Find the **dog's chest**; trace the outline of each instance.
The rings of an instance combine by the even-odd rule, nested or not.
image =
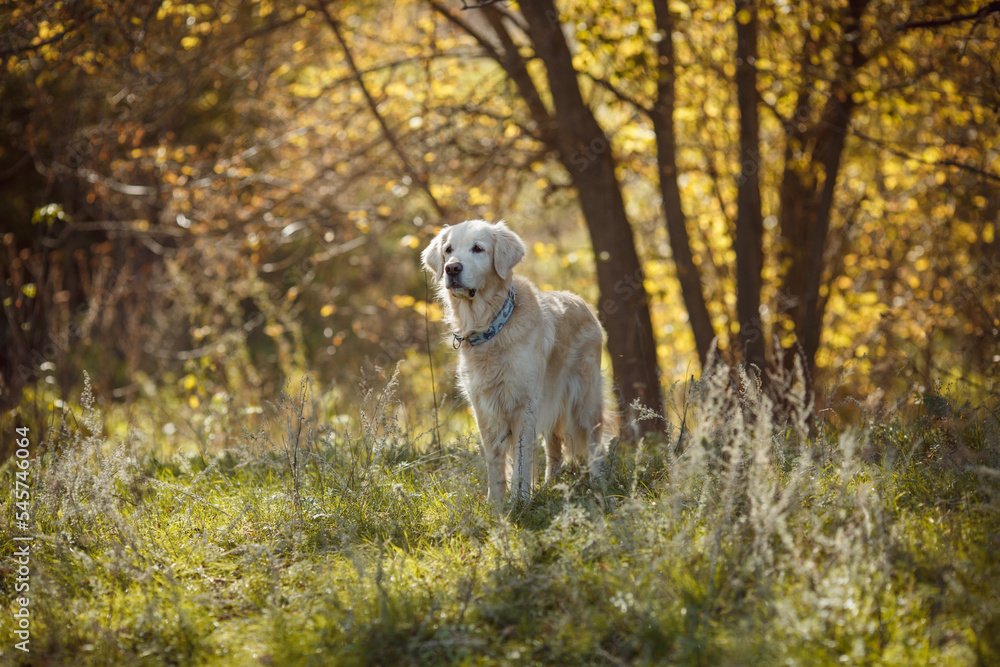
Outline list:
[[[531,399],[540,387],[540,382],[545,369],[538,367],[537,360],[533,363],[528,362],[519,355],[508,350],[493,350],[483,353],[478,350],[462,350],[460,356],[458,373],[460,382],[466,395],[475,403],[492,403],[498,408],[504,410],[520,405]]]

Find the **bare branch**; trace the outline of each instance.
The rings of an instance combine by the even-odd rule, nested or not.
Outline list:
[[[977,24],[987,16],[992,13],[1000,13],[1000,2],[994,1],[974,13],[957,15],[935,19],[920,21],[911,21],[895,26],[895,31],[903,31],[912,29],[937,27],[951,25],[970,20],[975,20]]]
[[[499,12],[487,11],[488,19],[504,49],[505,58],[501,65],[514,81],[530,111],[532,118],[537,125],[542,140],[553,146],[556,144],[554,120],[542,99],[537,87],[528,70],[526,62],[519,54],[518,47],[503,21],[503,17]]]
[[[342,34],[339,22],[330,12],[325,1],[321,1],[317,6],[334,35],[344,54],[346,62],[362,92],[368,106],[379,124],[385,138],[402,163],[405,170],[412,180],[424,190],[432,203],[440,218],[444,219],[448,215],[446,210],[432,193],[427,175],[417,171],[407,157],[390,127],[378,108],[377,104],[364,82],[363,77]]]
[[[582,74],[588,78],[599,87],[604,89],[610,93],[620,101],[634,108],[644,115],[649,116],[653,111],[644,105],[638,100],[630,96],[626,93],[615,86],[609,81],[603,78],[598,77],[589,72],[582,72]]]
[[[495,39],[480,31],[438,2],[432,0],[428,3],[439,14],[473,37],[491,58],[500,65],[514,83],[528,108],[531,118],[537,127],[539,140],[555,148],[555,136],[554,121],[551,114],[545,105],[513,38],[503,23],[503,18],[507,18],[517,25],[517,21],[504,12],[500,15],[493,11],[488,12],[488,19],[493,30]],[[502,54],[498,47],[504,48]]]
[[[851,133],[865,141],[869,142],[894,155],[907,159],[912,159],[923,164],[934,166],[954,168],[972,173],[989,180],[1000,182],[1000,175],[970,164],[951,159],[929,160],[910,154],[900,149],[892,147],[888,143],[854,129]]]
[[[464,0],[463,1],[461,9],[464,11],[467,10],[480,9],[505,1],[503,0],[482,0],[482,1],[472,5],[470,5]]]
[[[0,58],[4,58],[11,55],[16,55],[31,52],[60,41],[73,32],[79,29],[89,20],[98,14],[99,10],[92,10],[79,20],[51,37],[38,43],[7,47],[0,50]]]

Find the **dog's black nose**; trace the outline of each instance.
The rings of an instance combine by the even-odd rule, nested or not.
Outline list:
[[[462,272],[463,267],[460,262],[453,262],[445,265],[445,273],[450,276],[456,276]]]

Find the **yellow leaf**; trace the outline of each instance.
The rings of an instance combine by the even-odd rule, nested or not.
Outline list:
[[[193,36],[187,36],[181,39],[181,46],[186,50],[190,50],[196,48],[200,45],[201,41],[199,37]]]
[[[198,397],[194,395],[189,397],[188,402],[189,406],[193,409],[197,409],[200,404]]]
[[[877,294],[873,292],[862,292],[856,296],[856,300],[859,304],[868,306],[875,305],[880,300]]]
[[[392,298],[393,303],[400,308],[407,308],[413,306],[415,303],[415,297],[408,295],[394,295]]]
[[[682,18],[689,18],[691,15],[691,9],[688,3],[677,0],[673,0],[667,4],[670,12]]]
[[[430,191],[432,196],[437,199],[445,198],[451,196],[453,192],[453,188],[449,185],[435,183],[430,185]]]
[[[934,146],[930,146],[925,148],[923,152],[922,157],[924,161],[933,163],[941,159],[942,155],[941,151],[938,147]]]
[[[197,378],[192,374],[188,374],[182,379],[182,383],[185,390],[192,390],[197,384]]]
[[[29,298],[34,298],[37,293],[37,288],[36,284],[32,283],[28,283],[23,286],[21,290],[23,294]]]
[[[335,305],[331,304],[326,304],[320,309],[320,313],[321,317],[327,317],[335,313],[337,309]]]
[[[481,191],[481,189],[477,187],[472,187],[469,192],[469,203],[473,205],[487,205],[492,202],[492,198],[490,194]]]

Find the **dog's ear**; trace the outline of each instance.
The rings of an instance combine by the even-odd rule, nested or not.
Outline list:
[[[424,250],[421,255],[422,262],[425,268],[430,272],[434,274],[436,280],[440,281],[443,275],[443,269],[444,265],[442,249],[443,239],[448,225],[444,225],[441,230]]]
[[[501,279],[507,280],[513,267],[523,259],[526,253],[526,246],[519,236],[506,226],[505,222],[501,220],[494,227],[494,269]]]

